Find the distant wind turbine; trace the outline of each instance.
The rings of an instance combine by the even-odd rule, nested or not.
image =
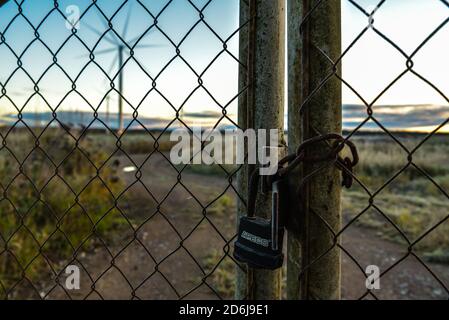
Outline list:
[[[19,96],[31,98],[31,96],[35,96],[37,94],[35,88],[36,87],[23,87],[23,88],[18,89],[22,91],[9,91],[8,89],[8,93],[17,96]],[[34,122],[33,126],[36,128],[40,127],[42,125],[42,121],[40,116],[39,105],[35,100],[34,105],[34,117],[33,122]],[[38,91],[40,95],[45,94],[60,94],[64,95],[67,93],[59,91],[40,88],[39,89]]]
[[[118,90],[120,94],[118,101],[119,116],[118,119],[118,132],[122,133],[124,128],[123,113],[123,82],[124,78],[122,69],[124,62],[125,50],[127,49],[127,45],[120,40],[112,31],[110,37],[108,33],[104,38],[105,40],[114,46],[114,47],[107,49],[94,52],[95,55],[107,54],[112,52],[116,52],[116,56],[114,58],[111,66],[108,71],[108,75],[113,69],[115,64],[118,63],[118,68],[119,72],[118,77]],[[141,48],[149,48],[160,47],[160,45],[154,45],[150,44],[133,46],[137,43],[136,42],[143,36],[140,35],[130,40],[126,40],[128,33],[129,26],[131,14],[131,4],[128,13],[126,19],[124,28],[122,34],[119,36],[123,39],[134,49]],[[103,33],[88,24],[84,24],[93,32],[100,36],[103,36]],[[101,20],[106,28],[109,29],[109,27],[101,16]],[[81,56],[84,57],[89,56],[89,54]]]
[[[26,97],[30,98],[31,94],[29,94],[30,90],[28,88],[26,89],[21,89],[24,91],[12,91],[8,90],[7,93],[15,96]],[[37,128],[38,124],[38,119],[37,115],[38,111],[37,112],[38,107],[36,103],[34,106],[34,127]],[[34,91],[34,89],[31,90]]]
[[[110,126],[110,107],[111,97],[108,93],[107,95],[104,100],[105,100],[106,108],[106,115],[105,122],[108,127]],[[95,90],[100,94],[102,95],[105,93],[101,90],[99,89]],[[107,128],[106,131],[108,130]]]

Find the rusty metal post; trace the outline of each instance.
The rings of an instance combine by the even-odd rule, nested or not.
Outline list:
[[[302,0],[287,0],[287,23],[288,45],[287,59],[288,69],[288,137],[289,153],[294,153],[302,141],[301,134],[301,118],[298,109],[301,103],[301,66],[300,43],[300,29],[301,19],[300,10]],[[299,223],[299,219],[294,219],[299,217],[298,206],[294,205],[291,212],[290,217],[294,218],[288,223],[287,242],[287,299],[292,300],[298,300],[300,297],[299,281],[298,281],[301,268],[301,257]],[[295,170],[291,175],[289,182],[290,187],[289,190],[296,190],[296,186],[300,178],[299,170]],[[290,199],[295,199],[298,195],[293,191],[291,195]]]
[[[249,0],[240,0],[240,23],[241,29],[239,33],[239,60],[241,64],[239,67],[239,92],[242,92],[238,100],[238,124],[241,129],[245,130],[249,127],[253,127],[253,123],[248,123],[248,78],[249,44],[249,21],[250,17],[249,8]],[[245,265],[236,266],[236,283],[235,300],[241,300],[248,298],[250,284],[248,280],[252,277],[247,272]],[[248,199],[248,168],[247,164],[238,171],[237,180],[238,192],[244,199]],[[246,215],[246,204],[238,198],[237,211],[237,224],[238,224],[240,217]]]
[[[239,109],[245,113],[246,119],[239,117],[241,121],[246,120],[243,127],[258,129],[264,129],[268,131],[267,137],[270,129],[279,129],[279,146],[285,145],[284,138],[284,84],[285,52],[284,48],[285,40],[285,6],[283,0],[249,0],[249,9],[246,9],[250,19],[249,33],[246,41],[244,36],[240,38],[241,50],[247,50],[247,72],[248,76],[247,83],[249,85],[246,102],[242,102]],[[247,298],[256,300],[281,298],[281,271],[254,270],[248,270],[246,282],[248,290]],[[257,197],[256,214],[266,218],[271,216],[271,199],[269,194]],[[236,297],[241,296],[241,291]],[[252,170],[248,169],[247,174]]]
[[[328,75],[332,72],[332,65],[322,53],[335,60],[341,53],[341,0],[323,1],[312,14],[308,14],[320,0],[288,0],[289,36],[289,146],[293,152],[301,142],[318,134],[341,133],[342,127],[342,111],[341,82],[334,76],[304,104],[305,101]],[[319,216],[336,232],[341,229],[341,181],[339,173],[335,167],[328,167],[310,181],[302,191],[298,190],[301,177],[320,167],[323,164],[309,164],[304,166],[303,172],[297,172],[289,179],[292,192],[292,210],[290,217],[288,239],[288,277],[287,290],[289,299],[340,299],[341,263],[340,250],[335,246],[333,234]],[[310,152],[322,154],[326,145],[315,146]],[[305,200],[299,207],[297,200],[300,196]]]

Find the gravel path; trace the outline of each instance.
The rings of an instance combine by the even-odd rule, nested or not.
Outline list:
[[[234,230],[234,208],[227,216],[227,212],[210,216],[210,222],[203,219],[202,208],[196,201],[182,186],[178,185],[159,207],[160,211],[139,230],[137,235],[140,242],[135,241],[122,252],[123,242],[112,247],[113,254],[118,254],[113,267],[110,262],[111,257],[106,250],[99,248],[95,252],[82,256],[80,260],[93,279],[100,278],[95,284],[95,289],[87,298],[128,299],[133,297],[132,288],[136,288],[135,296],[142,299],[175,299],[181,297],[188,299],[218,299],[212,288],[201,282],[205,260],[212,249],[222,253],[225,242],[212,226],[211,222],[216,225],[227,240],[232,237]],[[381,290],[373,292],[380,299],[448,299],[447,292],[415,258],[409,257],[381,278]],[[363,268],[369,265],[377,265],[383,271],[405,255],[406,248],[378,237],[374,231],[352,226],[343,233],[343,245],[355,258]],[[160,202],[176,182],[176,174],[163,157],[155,155],[143,168],[142,181]],[[198,199],[205,206],[226,190],[227,181],[218,177],[193,174],[183,174],[182,182]],[[357,299],[365,294],[365,276],[353,261],[343,253],[342,258],[342,291],[344,299]],[[142,186],[135,186],[129,191],[137,201],[125,206],[127,213],[140,222],[157,211],[157,206]],[[430,263],[429,267],[439,276],[445,285],[449,287],[449,266]],[[71,294],[74,299],[84,298],[91,289],[92,283],[87,274],[83,273],[81,290]],[[56,288],[50,296],[52,298],[62,298],[66,297],[62,290]],[[126,173],[126,179],[129,184],[135,181],[134,172]],[[123,168],[132,165],[121,159]],[[143,161],[144,157],[135,157],[137,161]],[[180,247],[181,238],[185,240]]]

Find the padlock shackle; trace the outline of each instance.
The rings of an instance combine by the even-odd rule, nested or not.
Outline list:
[[[279,234],[279,226],[280,222],[279,211],[279,202],[280,200],[279,189],[277,185],[277,181],[270,181],[272,184],[272,195],[271,193],[272,201],[271,224],[271,246],[273,250],[278,250],[279,246],[278,240]],[[248,217],[255,217],[255,212],[257,197],[257,191],[260,178],[259,170],[255,170],[252,174],[250,178],[249,190],[248,197],[248,204],[247,213]]]
[[[254,170],[250,177],[248,192],[247,217],[254,217],[255,215],[256,203],[258,190],[259,180],[259,170]]]
[[[271,244],[272,250],[278,251],[279,247],[278,241],[279,233],[279,202],[280,198],[279,193],[276,182],[273,184],[272,197],[272,206],[271,227]]]

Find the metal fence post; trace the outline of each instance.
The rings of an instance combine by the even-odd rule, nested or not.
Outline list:
[[[289,52],[289,146],[293,152],[301,142],[318,134],[340,133],[342,129],[342,110],[341,83],[335,76],[323,82],[333,71],[333,65],[325,56],[335,59],[341,55],[341,4],[339,0],[321,2],[318,9],[309,14],[320,0],[288,0]],[[288,279],[287,290],[289,299],[340,299],[341,262],[340,251],[336,245],[333,233],[329,230],[328,225],[335,233],[341,229],[341,207],[340,203],[341,187],[339,174],[334,165],[323,170],[312,179],[301,192],[304,202],[299,209],[298,202],[300,177],[320,167],[323,164],[311,164],[304,166],[302,173],[298,171],[289,181],[292,192],[292,207],[290,227],[288,238]],[[311,152],[323,153],[324,144],[316,147]]]
[[[246,102],[239,105],[241,110],[247,104],[244,111],[247,117],[243,127],[258,129],[279,129],[279,146],[285,145],[284,138],[284,82],[285,52],[284,48],[285,38],[285,8],[284,1],[250,0],[248,12],[250,19],[249,33],[245,41],[245,36],[241,37],[241,55],[247,47],[248,64],[247,66],[249,87]],[[247,282],[249,288],[247,297],[251,299],[281,299],[281,271],[249,270]],[[268,218],[271,213],[271,203],[269,195],[259,197],[256,208],[256,214]],[[243,116],[238,119],[243,121]],[[246,173],[250,172],[250,168]]]
[[[248,90],[245,90],[248,86],[249,36],[249,31],[248,22],[250,18],[249,7],[249,0],[240,0],[240,23],[241,29],[239,33],[239,60],[241,64],[239,68],[239,92],[242,92],[238,100],[238,124],[241,130],[245,130],[249,127],[253,127],[253,124],[248,123]],[[245,266],[240,266],[236,265],[236,283],[235,300],[242,300],[248,297],[249,280],[251,277],[245,269]],[[239,169],[237,176],[238,193],[246,200],[248,197],[248,165],[244,165]],[[241,216],[246,215],[246,206],[244,202],[239,199],[237,207],[237,225]]]
[[[289,153],[294,153],[301,142],[301,120],[298,108],[301,102],[301,66],[300,43],[300,27],[301,21],[300,8],[301,0],[287,0],[287,22],[288,44],[288,55],[287,59],[288,67],[288,135]],[[300,298],[299,282],[298,280],[301,267],[301,257],[299,223],[299,219],[295,219],[289,222],[287,237],[287,299],[296,300]],[[299,170],[295,170],[291,175],[289,183],[291,185],[290,190],[294,190],[300,178]],[[290,216],[294,218],[298,217],[299,213],[297,209],[297,205],[291,207],[292,211]],[[292,192],[291,200],[298,196]],[[297,224],[295,229],[292,225]]]

